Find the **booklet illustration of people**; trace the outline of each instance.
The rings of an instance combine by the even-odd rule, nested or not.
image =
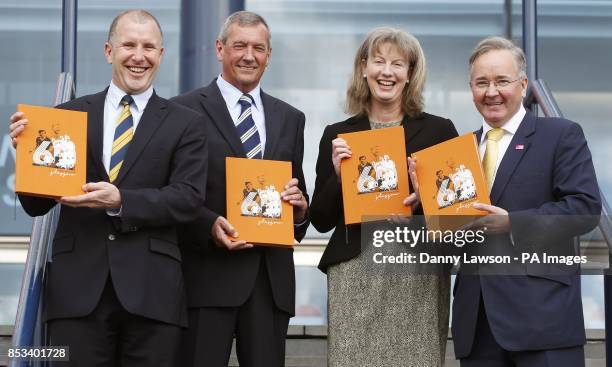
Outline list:
[[[393,214],[407,216],[411,215],[411,208],[403,205],[403,201],[409,194],[407,166],[403,126],[363,131],[338,135],[338,137],[345,139],[352,150],[352,157],[341,161],[341,173],[345,223],[352,224],[384,219]]]
[[[411,156],[417,159],[416,172],[419,184],[419,192],[425,216],[429,225],[437,221],[442,221],[438,227],[443,227],[447,229],[455,229],[486,213],[473,208],[473,204],[478,202],[490,205],[490,199],[478,152],[476,139],[473,133],[468,133],[414,153]],[[437,218],[441,216],[450,216],[444,219]],[[450,215],[454,217],[451,221]]]
[[[87,125],[87,113],[83,112],[29,105],[19,104],[17,110],[24,113],[29,122],[19,137],[16,155],[16,182],[15,191],[20,194],[56,198],[67,196],[83,194],[82,187],[85,183],[86,177]]]
[[[284,186],[290,181],[292,172],[291,162],[226,157],[227,220],[236,228],[239,235],[238,239],[246,241],[255,245],[282,246],[294,246],[293,207],[281,199],[280,193],[284,190]]]

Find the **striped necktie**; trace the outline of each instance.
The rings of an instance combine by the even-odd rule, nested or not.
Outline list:
[[[243,94],[239,100],[241,107],[241,113],[235,125],[246,155],[249,159],[253,158],[260,159],[262,158],[262,147],[259,133],[252,117],[251,111],[252,105],[254,102],[253,98],[248,94]]]
[[[502,138],[505,133],[505,130],[501,128],[493,128],[487,132],[486,137],[486,147],[484,157],[482,163],[484,170],[485,177],[490,191],[493,184],[493,179],[495,175],[496,168],[498,156],[498,141]]]
[[[133,137],[133,119],[130,110],[130,106],[133,102],[131,95],[125,95],[120,102],[123,108],[116,124],[110,162],[109,173],[109,178],[111,183],[115,181],[118,175],[124,160],[129,144]]]

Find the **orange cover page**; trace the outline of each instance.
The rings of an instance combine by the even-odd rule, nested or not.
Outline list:
[[[456,217],[455,225],[449,225],[456,228],[473,220],[473,216],[480,216],[487,213],[472,208],[473,203],[478,202],[486,204],[490,204],[487,185],[483,172],[477,146],[476,139],[473,133],[469,133],[414,153],[412,157],[417,158],[416,171],[419,184],[419,192],[425,216],[467,216],[463,219]],[[428,223],[435,218],[428,218]]]
[[[24,113],[29,122],[19,137],[16,158],[16,186],[15,191],[20,194],[56,198],[83,194],[82,188],[86,180],[87,122],[87,113],[37,106],[18,104],[17,110]]]
[[[291,180],[292,170],[291,162],[240,158],[226,157],[227,218],[237,231],[239,235],[238,239],[257,245],[289,247],[294,245],[293,206],[282,200],[280,194],[284,190],[284,186]]]
[[[343,134],[339,134],[338,137],[345,139],[352,152],[352,158],[343,159],[341,165],[342,191],[343,195],[345,224],[351,224],[384,219],[393,214],[411,216],[411,208],[403,205],[403,200],[409,195],[408,176],[404,134],[403,126]]]

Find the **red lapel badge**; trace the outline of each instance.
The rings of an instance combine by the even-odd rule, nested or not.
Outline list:
[[[522,150],[524,149],[524,145],[520,144],[518,144],[515,146],[515,150]]]

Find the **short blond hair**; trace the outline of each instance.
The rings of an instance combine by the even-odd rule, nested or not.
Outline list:
[[[424,53],[418,40],[410,34],[402,30],[389,27],[378,27],[369,32],[359,48],[355,56],[352,75],[348,86],[345,110],[350,115],[367,115],[369,111],[369,106],[371,99],[371,94],[367,82],[363,77],[362,65],[379,50],[383,44],[388,43],[397,47],[399,51],[405,58],[409,65],[408,72],[409,82],[402,92],[402,112],[410,117],[418,116],[424,109],[423,92],[426,75],[426,66]]]
[[[482,40],[476,45],[469,59],[470,74],[473,65],[477,58],[491,51],[498,50],[506,50],[510,52],[514,58],[519,71],[519,78],[527,78],[526,69],[526,60],[525,55],[522,49],[506,38],[496,36],[494,37],[489,37]]]
[[[113,20],[109,28],[107,38],[107,42],[110,43],[115,36],[117,27],[119,22],[122,18],[126,16],[130,16],[132,21],[141,24],[145,23],[150,20],[154,21],[160,33],[161,39],[163,43],[163,34],[160,23],[158,21],[151,13],[143,9],[128,9],[118,14]]]

